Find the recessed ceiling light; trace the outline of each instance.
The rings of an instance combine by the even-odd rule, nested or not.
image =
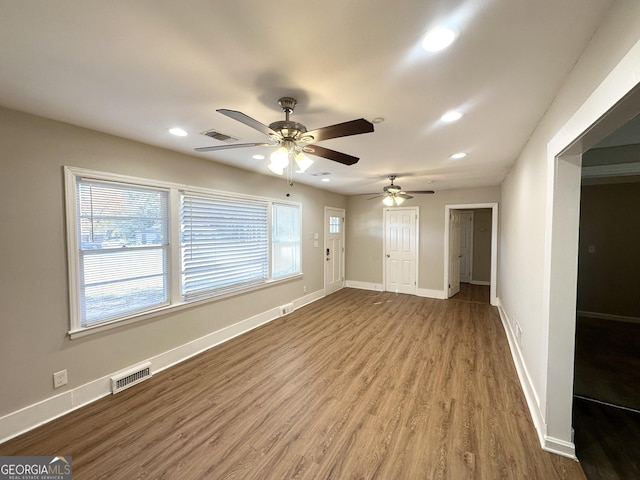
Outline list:
[[[460,153],[456,153],[450,156],[450,158],[455,159],[460,159],[466,157],[466,153],[462,152],[458,152]]]
[[[384,122],[385,119],[382,117],[377,117],[373,119],[372,118],[372,123],[376,124],[380,124],[380,123]]]
[[[266,157],[264,155],[258,154],[256,154],[252,156],[253,159],[258,160],[264,160]]]
[[[167,129],[169,133],[176,136],[186,136],[189,134],[183,129],[178,127],[174,127],[174,128]]]
[[[444,115],[441,116],[441,120],[448,123],[456,121],[460,119],[464,115],[460,112],[451,110],[453,111],[447,111]]]
[[[442,50],[452,44],[455,39],[456,35],[453,30],[443,27],[437,27],[427,32],[423,39],[422,44],[423,49],[430,52],[434,52]]]
[[[329,182],[332,180],[329,178],[325,178],[327,177],[323,178],[320,180],[323,182]]]

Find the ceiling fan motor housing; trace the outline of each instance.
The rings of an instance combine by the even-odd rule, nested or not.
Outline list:
[[[292,121],[285,120],[283,121],[277,121],[270,124],[269,128],[281,134],[283,138],[290,139],[295,141],[299,139],[299,137],[307,131],[306,127],[299,123]]]

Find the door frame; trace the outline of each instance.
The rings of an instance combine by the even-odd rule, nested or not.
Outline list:
[[[340,266],[342,274],[341,289],[345,287],[346,281],[345,263],[346,249],[345,241],[346,219],[346,211],[344,208],[327,206],[325,204],[324,211],[323,234],[324,241],[323,242],[322,258],[325,259],[328,239],[329,219],[328,211],[331,210],[341,212],[342,221],[341,232],[342,239],[341,240],[342,249]],[[326,296],[327,288],[327,261],[323,260],[323,287],[324,293]]]
[[[383,237],[382,248],[383,270],[382,287],[383,291],[386,291],[386,273],[387,231],[387,212],[390,210],[410,210],[414,212],[416,220],[415,225],[414,239],[416,251],[415,254],[415,290],[413,294],[415,295],[418,291],[419,269],[419,253],[420,249],[419,236],[420,225],[419,220],[419,206],[407,206],[405,207],[390,207],[384,208],[382,213],[383,219]]]
[[[491,267],[490,290],[490,304],[497,307],[497,269],[498,247],[498,202],[491,203],[459,204],[445,205],[444,252],[444,267],[443,298],[448,298],[449,272],[449,255],[450,217],[451,210],[465,210],[485,208],[491,208],[492,212],[492,227],[491,250]]]

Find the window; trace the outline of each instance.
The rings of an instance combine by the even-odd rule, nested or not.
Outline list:
[[[335,233],[337,234],[341,232],[341,217],[335,216],[330,216],[329,219],[329,233]]]
[[[168,192],[143,187],[102,182],[79,177],[77,181],[77,236],[79,272],[79,300],[80,324],[84,327],[168,303],[168,270],[167,266],[168,240],[167,232],[168,220]]]
[[[273,259],[272,272],[273,277],[277,278],[300,273],[300,211],[299,206],[283,204],[273,204],[272,223],[272,257]]]
[[[277,202],[263,198],[226,193],[74,168],[65,166],[66,182],[71,324],[71,336],[125,320],[129,321],[151,313],[196,301],[235,293],[301,275],[301,206],[295,203]]]
[[[264,282],[268,279],[268,248],[267,203],[197,195],[183,194],[181,205],[181,250],[183,295],[185,299],[225,292]]]

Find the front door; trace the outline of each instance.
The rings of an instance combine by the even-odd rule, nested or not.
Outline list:
[[[417,232],[416,228],[417,218],[417,208],[385,208],[385,290],[398,293],[415,294],[417,286]]]
[[[345,211],[340,209],[325,207],[325,246],[324,250],[325,264],[325,295],[332,293],[344,287],[344,241]]]

